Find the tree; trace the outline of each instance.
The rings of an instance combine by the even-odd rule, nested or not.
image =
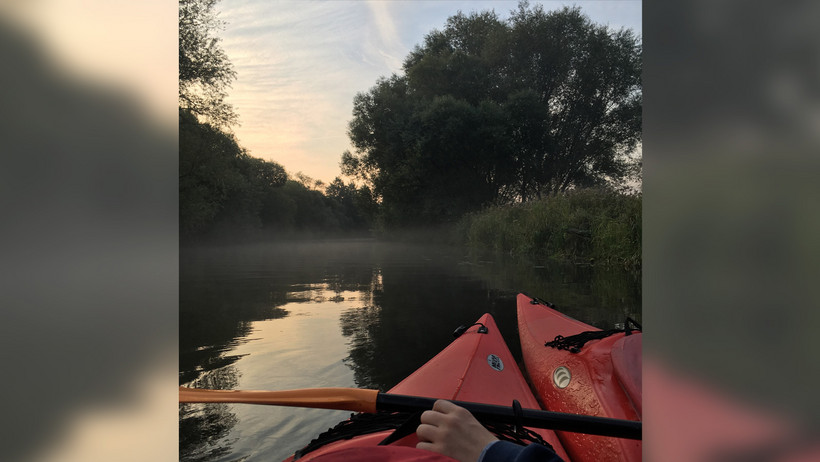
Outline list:
[[[224,27],[224,23],[218,19],[214,7],[219,0],[179,0],[179,105],[204,121],[218,127],[227,127],[237,122],[237,117],[231,105],[226,103],[227,90],[236,76],[234,69],[225,52],[220,45],[220,39],[213,34]]]
[[[576,8],[566,8],[559,12],[547,14],[540,7],[530,10],[520,3],[518,12],[512,16],[511,67],[521,81],[530,82],[531,94],[547,112],[543,119],[545,131],[534,136],[526,146],[535,152],[532,164],[523,163],[520,167],[532,169],[536,175],[529,184],[522,184],[523,188],[535,194],[564,191],[571,187],[601,184],[607,179],[622,180],[627,173],[628,154],[635,149],[641,135],[641,45],[630,30],[611,31],[604,26],[595,25]]]
[[[194,114],[184,109],[180,109],[179,126],[179,181],[180,231],[183,236],[191,236],[205,233],[213,227],[229,196],[239,187],[242,179],[235,167],[235,159],[243,153],[233,136],[229,135],[210,125],[199,122]]]
[[[522,2],[508,20],[502,22],[492,11],[450,17],[442,31],[433,30],[406,58],[402,74],[380,79],[369,91],[356,95],[349,135],[355,152],[345,152],[342,157],[343,173],[366,181],[381,202],[385,220],[390,224],[449,221],[489,203],[526,200],[569,189],[623,181],[628,174],[629,156],[641,140],[641,45],[630,30],[614,31],[591,22],[577,7],[548,12]]]
[[[326,187],[325,194],[330,201],[331,206],[337,216],[343,230],[361,230],[369,228],[373,220],[376,208],[370,189],[365,186],[358,187],[353,183],[345,184],[341,178],[337,177]]]
[[[188,237],[208,234],[218,227],[228,230],[256,229],[277,219],[275,207],[270,204],[276,198],[276,190],[282,187],[288,179],[285,169],[279,164],[250,156],[246,150],[239,146],[234,136],[224,132],[209,124],[200,122],[190,111],[180,109],[179,136],[179,166],[180,226],[182,235]]]
[[[236,115],[225,101],[227,91],[236,74],[215,33],[224,23],[218,19],[214,8],[218,0],[179,0],[179,160],[180,230],[183,239],[206,237],[253,237],[309,231],[346,231],[369,229],[374,212],[375,203],[369,188],[346,185],[340,180],[329,185],[298,172],[295,180],[289,179],[285,169],[279,164],[254,157],[240,145],[229,129],[236,121]],[[326,195],[321,192],[326,189],[331,192]]]

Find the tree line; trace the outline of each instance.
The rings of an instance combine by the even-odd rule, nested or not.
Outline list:
[[[219,0],[179,0],[179,188],[180,234],[184,240],[206,237],[269,236],[291,235],[308,231],[335,232],[363,231],[370,228],[375,209],[375,200],[367,186],[360,187],[337,178],[326,186],[300,173],[290,176],[280,164],[255,157],[238,143],[230,128],[239,121],[236,112],[225,100],[236,74],[215,33],[225,25],[216,16],[215,6]]]
[[[630,156],[641,142],[641,44],[630,30],[614,30],[593,23],[575,7],[549,12],[523,1],[506,21],[489,11],[452,15],[442,30],[433,30],[405,59],[401,73],[379,79],[371,89],[356,95],[348,133],[354,149],[341,155],[342,174],[357,180],[346,183],[339,177],[325,187],[300,174],[291,177],[279,163],[256,158],[238,144],[230,129],[239,119],[225,98],[236,74],[215,33],[224,26],[213,11],[218,0],[180,0],[179,41],[180,228],[183,237],[229,234],[237,230],[275,234],[309,230],[346,231],[452,223],[469,213],[494,205],[520,203],[579,188],[623,185],[639,165]]]
[[[375,207],[369,188],[356,186],[337,178],[322,190],[316,188],[315,182],[302,174],[292,179],[280,164],[251,156],[246,150],[239,146],[234,136],[210,124],[202,122],[190,111],[181,108],[179,119],[179,155],[180,231],[183,238],[245,236],[273,236],[290,235],[303,231],[347,232],[368,230]]]

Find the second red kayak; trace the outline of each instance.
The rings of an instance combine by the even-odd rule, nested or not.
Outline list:
[[[560,313],[544,302],[519,293],[517,300],[518,327],[525,369],[545,410],[637,421],[641,419],[641,333],[628,330],[618,332],[601,330]],[[570,458],[575,461],[641,461],[641,441],[558,431],[558,436]]]

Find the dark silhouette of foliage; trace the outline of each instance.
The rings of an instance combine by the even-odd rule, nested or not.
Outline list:
[[[180,226],[182,235],[188,237],[206,234],[218,227],[237,229],[255,229],[262,226],[261,218],[267,209],[272,191],[284,185],[288,176],[281,165],[253,157],[237,144],[234,136],[206,123],[199,122],[193,113],[180,108],[179,131],[179,164]],[[265,218],[272,219],[268,213]]]
[[[219,43],[221,39],[213,35],[225,24],[218,19],[214,7],[219,0],[179,0],[179,107],[186,109],[200,118],[218,127],[227,127],[237,122],[237,117],[232,107],[225,102],[227,91],[236,75],[231,62]]]
[[[263,211],[263,228],[288,234],[306,231],[321,233],[335,232],[361,231],[370,228],[375,205],[367,187],[359,188],[352,184],[345,184],[340,178],[336,178],[326,189],[325,192],[310,188],[300,181],[289,179],[284,186],[273,191]]]
[[[339,177],[329,185],[326,192],[309,188],[301,182],[289,178],[284,168],[279,164],[250,156],[236,141],[235,137],[209,124],[200,122],[190,111],[180,109],[179,130],[180,142],[179,146],[180,230],[183,238],[218,237],[272,237],[306,231],[317,232],[331,232],[365,230],[370,228],[376,205],[369,188],[344,183]]]
[[[215,236],[224,237],[293,235],[298,232],[339,232],[369,229],[375,214],[376,204],[369,188],[346,184],[337,177],[324,191],[307,187],[303,182],[290,179],[281,165],[250,156],[236,141],[235,137],[209,124],[200,122],[191,112],[181,109],[179,125],[180,230],[184,238]]]
[[[341,229],[366,229],[371,225],[376,214],[377,206],[371,191],[367,186],[357,187],[352,183],[346,184],[338,177],[325,189],[325,195],[335,206],[335,213],[339,218]]]

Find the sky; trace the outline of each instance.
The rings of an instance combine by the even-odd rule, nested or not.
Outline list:
[[[240,145],[248,149],[251,155],[282,164],[291,176],[299,172],[327,184],[341,174],[339,164],[342,152],[352,150],[347,133],[355,94],[371,89],[378,78],[400,73],[403,60],[416,45],[422,44],[426,34],[445,25],[447,18],[459,12],[493,10],[504,20],[517,5],[516,0],[500,1],[320,1],[222,0],[217,6],[219,17],[227,23],[220,35],[223,47],[237,72],[237,78],[229,91],[228,101],[239,115],[240,123],[234,130]],[[583,1],[579,2],[531,1],[531,5],[541,3],[547,11],[577,4],[594,22],[618,29],[625,26],[641,36],[641,1]]]

